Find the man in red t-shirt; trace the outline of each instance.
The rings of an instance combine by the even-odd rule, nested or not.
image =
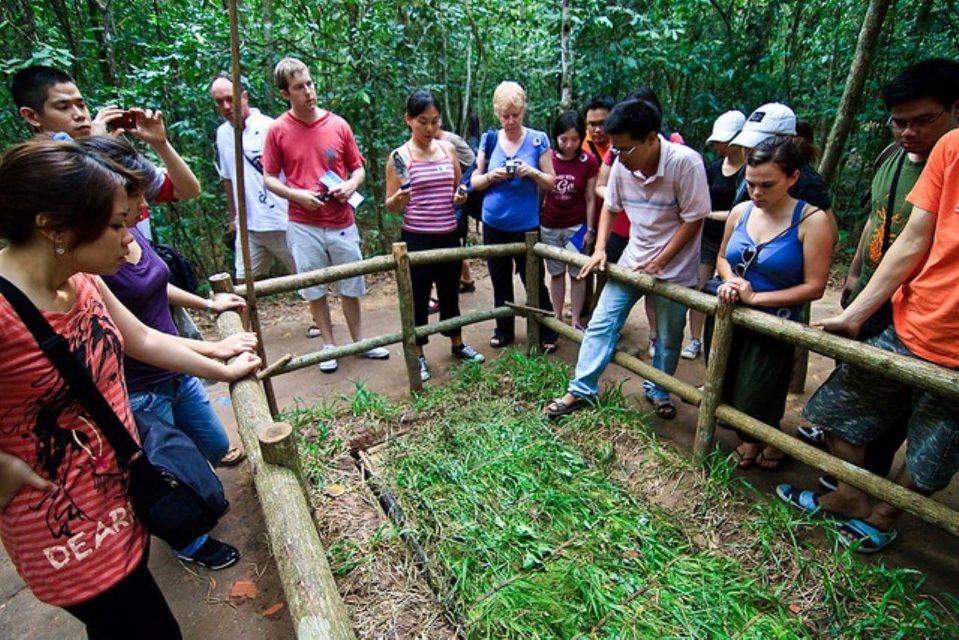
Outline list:
[[[365,180],[364,159],[359,150],[349,124],[342,118],[317,106],[315,88],[308,68],[301,60],[285,58],[275,66],[275,79],[282,97],[290,102],[291,108],[274,122],[268,131],[262,157],[265,188],[289,201],[287,239],[298,273],[361,260],[360,240],[350,200]],[[365,294],[365,283],[362,275],[338,281],[337,286],[348,328],[354,342],[362,339],[359,297]],[[313,319],[324,341],[324,350],[332,350],[335,345],[326,285],[317,285],[300,291],[309,303]],[[389,351],[380,346],[361,354],[370,359],[388,359]],[[327,359],[318,365],[323,373],[334,373],[337,369],[337,360]]]

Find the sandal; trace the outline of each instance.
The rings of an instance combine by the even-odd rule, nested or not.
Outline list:
[[[776,487],[775,492],[780,499],[792,506],[811,515],[825,516],[837,518],[846,518],[847,516],[828,510],[821,506],[819,499],[823,494],[809,490],[803,490],[789,484],[781,484]]]
[[[321,332],[319,328],[315,325],[311,325],[306,329],[305,334],[307,338],[311,339],[321,337]]]
[[[774,471],[778,469],[787,457],[785,453],[779,452],[781,453],[780,457],[775,458],[765,455],[766,448],[760,451],[756,458],[755,462],[757,467],[763,470],[770,471]]]
[[[558,341],[554,341],[552,342],[545,342],[541,343],[541,349],[544,354],[550,354],[556,352],[558,349]]]
[[[241,463],[246,457],[245,451],[238,447],[231,447],[216,466],[225,467],[232,467]]]
[[[440,309],[439,301],[435,298],[430,298],[428,305],[428,313],[432,314],[439,313]]]
[[[844,546],[854,548],[858,553],[869,554],[877,553],[893,542],[898,536],[897,530],[893,529],[887,532],[879,529],[860,519],[851,519],[840,525],[838,531],[840,535],[839,540]]]
[[[655,412],[658,417],[664,420],[673,420],[676,416],[676,408],[669,398],[650,398],[649,399],[653,406]]]
[[[507,339],[501,334],[497,334],[499,333],[493,335],[489,342],[489,346],[493,348],[501,348],[506,346],[512,343],[514,339]]]
[[[551,420],[555,420],[563,416],[568,415],[590,404],[590,399],[584,398],[577,398],[572,402],[568,404],[563,401],[562,398],[557,398],[548,404],[545,411],[545,415]]]
[[[741,453],[738,448],[732,452],[736,462],[737,469],[746,470],[753,467],[760,453],[759,451],[755,455],[747,456]]]
[[[468,281],[460,280],[459,293],[471,293],[476,291],[476,286],[475,281]]]

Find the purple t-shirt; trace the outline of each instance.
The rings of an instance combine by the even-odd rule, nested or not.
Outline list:
[[[122,304],[128,308],[139,320],[149,327],[170,335],[178,335],[169,307],[167,288],[170,272],[165,262],[161,259],[138,229],[130,228],[130,232],[143,251],[138,264],[125,263],[116,274],[102,278]],[[123,361],[129,393],[146,391],[175,377],[176,373],[165,369],[161,369],[127,356]]]

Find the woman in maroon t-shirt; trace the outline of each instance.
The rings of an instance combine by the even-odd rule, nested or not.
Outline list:
[[[541,237],[544,243],[561,248],[572,247],[582,252],[585,246],[591,246],[595,241],[595,200],[593,196],[599,167],[597,158],[580,148],[585,135],[585,123],[577,111],[567,111],[558,118],[553,128],[553,163],[556,174],[555,187],[545,195],[541,218]],[[547,269],[551,277],[550,294],[556,318],[562,321],[565,297],[567,264],[557,260],[546,260]],[[576,279],[577,269],[570,265],[569,270],[571,278],[570,290],[572,307],[571,325],[578,330],[583,331],[580,320],[585,296],[585,282]]]

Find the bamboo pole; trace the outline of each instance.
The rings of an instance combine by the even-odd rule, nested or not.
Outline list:
[[[392,246],[392,254],[396,264],[395,271],[402,335],[403,350],[409,384],[411,392],[421,391],[423,387],[423,382],[420,376],[418,358],[416,351],[416,343],[413,295],[409,256],[406,242],[395,242]]]
[[[539,308],[540,304],[540,298],[539,294],[543,276],[540,269],[541,261],[533,249],[538,240],[538,232],[533,231],[525,233],[525,276],[526,304],[531,307]],[[528,314],[526,316],[527,349],[530,354],[539,349],[540,343],[540,326],[536,314]]]
[[[302,485],[293,470],[265,462],[257,430],[258,425],[273,423],[270,411],[260,383],[251,376],[232,384],[230,389],[239,432],[251,466],[253,479],[266,524],[269,541],[297,638],[301,640],[355,640],[350,618],[338,590],[312,517],[312,512]],[[217,324],[221,338],[241,332],[242,324],[239,315],[233,310],[219,315]]]
[[[796,348],[789,388],[789,393],[803,393],[805,389],[805,385],[808,371],[808,365],[809,353],[808,349]],[[811,316],[811,303],[804,304],[800,313],[799,322],[808,326]]]
[[[242,92],[239,47],[239,22],[237,6],[238,0],[230,0],[229,7],[232,96],[233,112],[234,150],[235,184],[237,197],[234,198],[237,214],[244,274],[247,285],[253,282],[255,275],[252,271],[249,244],[245,191],[245,167],[242,143],[242,135],[245,125],[241,103]],[[257,353],[264,365],[268,364],[258,313],[255,289],[249,287],[249,292],[245,296],[252,330],[257,336]],[[271,382],[267,380],[263,387],[272,416],[277,414],[277,405]]]
[[[724,382],[725,372],[730,353],[733,331],[731,316],[732,305],[728,303],[720,303],[717,310],[710,351],[706,370],[704,387],[698,413],[693,452],[694,462],[701,464],[706,458],[712,448],[715,430],[715,410],[720,403]]]

